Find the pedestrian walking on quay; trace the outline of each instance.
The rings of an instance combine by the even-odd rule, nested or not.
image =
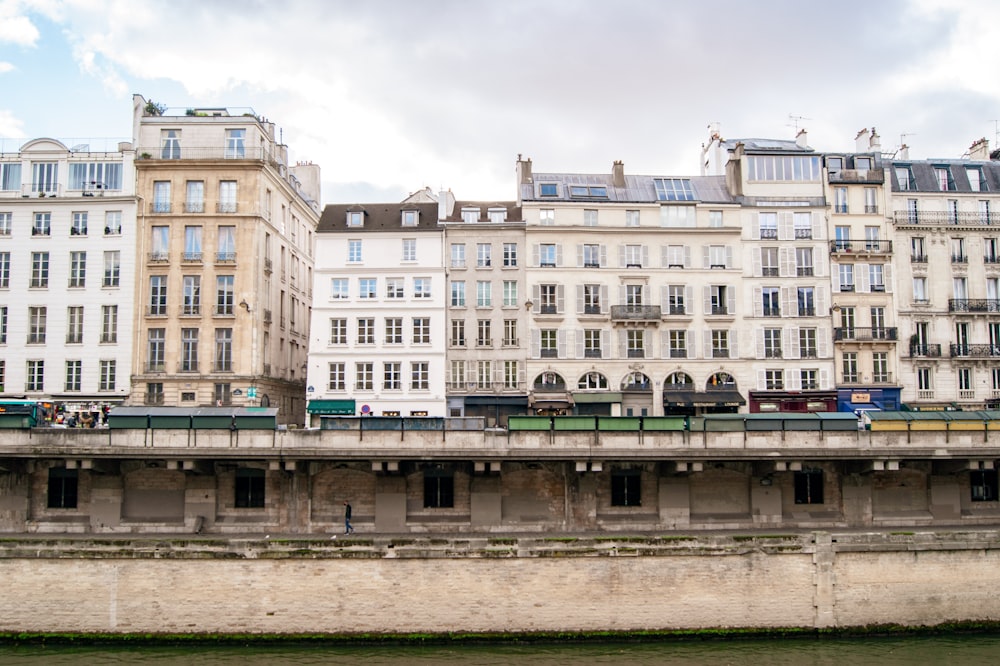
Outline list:
[[[354,530],[351,524],[352,511],[352,507],[348,500],[344,501],[345,512],[344,516],[345,520],[345,535],[353,534]]]

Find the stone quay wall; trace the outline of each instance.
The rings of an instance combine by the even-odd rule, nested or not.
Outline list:
[[[361,634],[632,631],[725,628],[843,628],[890,624],[917,626],[956,622],[1000,621],[1000,530],[956,532],[787,534],[542,537],[271,539],[190,539],[8,538],[0,541],[0,574],[4,581],[4,604],[0,605],[0,632],[30,632],[234,634]]]

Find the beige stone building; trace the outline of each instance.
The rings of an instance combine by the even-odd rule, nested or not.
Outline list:
[[[319,215],[319,167],[312,164],[288,165],[287,148],[276,137],[274,124],[248,110],[188,109],[175,115],[136,94],[133,101],[138,197],[136,311],[131,403],[154,405],[253,405],[277,407],[281,423],[303,423],[305,408],[304,368],[308,349],[314,237]]]

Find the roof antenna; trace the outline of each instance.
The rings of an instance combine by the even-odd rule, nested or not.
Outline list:
[[[793,126],[796,132],[800,129],[799,125],[800,121],[813,120],[807,117],[794,115],[790,113],[788,117],[789,122],[785,126]]]

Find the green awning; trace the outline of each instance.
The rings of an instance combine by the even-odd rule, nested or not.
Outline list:
[[[616,392],[586,393],[580,392],[575,392],[573,396],[575,403],[617,403],[622,401],[622,392]]]
[[[354,416],[356,413],[356,400],[310,400],[307,406],[307,410],[309,414],[332,415],[341,415]]]

